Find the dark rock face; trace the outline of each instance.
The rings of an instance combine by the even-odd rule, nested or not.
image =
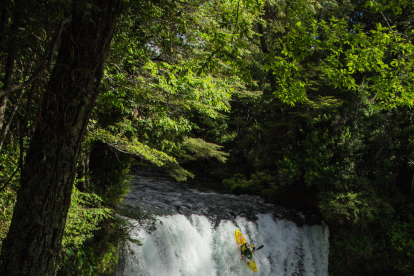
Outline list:
[[[271,204],[265,203],[263,199],[257,196],[245,195],[241,195],[219,194],[205,186],[175,182],[174,180],[158,176],[147,176],[150,174],[145,173],[138,176],[133,177],[131,181],[131,193],[125,197],[125,205],[120,213],[127,216],[134,216],[130,212],[126,212],[127,209],[132,210],[135,206],[139,206],[148,212],[158,215],[181,214],[188,216],[192,214],[202,215],[207,217],[218,225],[221,220],[233,220],[238,216],[244,217],[251,221],[257,221],[257,214],[272,214],[275,219],[283,220],[289,220],[295,222],[297,226],[322,224],[321,220],[315,216],[311,215],[304,215],[294,210]]]

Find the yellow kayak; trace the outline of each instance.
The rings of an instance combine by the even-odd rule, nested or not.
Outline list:
[[[235,234],[236,240],[239,246],[239,248],[244,244],[248,242],[246,240],[240,231],[239,230],[235,230]],[[258,272],[257,266],[255,261],[252,256],[252,259],[244,258],[244,260],[246,264],[252,271],[257,272]]]

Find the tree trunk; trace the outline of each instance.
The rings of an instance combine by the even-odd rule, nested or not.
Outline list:
[[[24,94],[22,89],[21,91],[20,89],[18,97],[16,100],[16,102],[12,108],[12,109],[9,116],[8,121],[5,125],[4,123],[1,130],[0,128],[0,155],[2,150],[3,144],[11,124],[12,124],[14,117],[20,104],[22,100],[23,94]]]
[[[84,180],[77,184],[77,188],[82,192],[87,192],[89,187],[88,174],[87,176],[88,170],[88,164],[87,164],[89,157],[89,153],[88,149],[83,149],[85,150],[81,150],[80,155],[78,161],[78,172],[77,170],[78,179],[82,179],[83,178]]]
[[[6,108],[7,108],[8,97],[9,96],[5,95],[1,97],[0,98],[0,140],[3,140],[3,136],[1,134],[3,127],[3,126],[5,119]]]
[[[6,28],[9,20],[10,14],[9,9],[12,3],[12,1],[10,0],[3,0],[2,2],[2,6],[0,20],[0,54],[1,52],[1,47],[6,35]]]
[[[17,276],[38,276],[51,275],[55,273],[68,211],[70,204],[72,188],[75,174],[76,161],[90,114],[98,95],[98,87],[101,81],[105,59],[109,50],[119,10],[120,0],[92,0],[78,1],[74,0],[71,23],[63,33],[59,52],[41,107],[39,120],[27,154],[21,176],[21,187],[18,192],[17,199],[9,232],[2,245],[0,275]]]
[[[11,83],[13,76],[15,60],[16,50],[15,43],[16,45],[16,40],[18,36],[18,30],[20,25],[21,13],[19,8],[16,8],[14,15],[13,22],[10,29],[11,35],[8,47],[8,51],[6,65],[6,69],[5,76],[3,82],[4,84],[3,89],[6,89]],[[8,95],[3,95],[5,96],[0,97],[0,131],[2,131],[4,122],[8,99]],[[5,136],[0,134],[0,140],[4,140]],[[20,1],[16,1],[16,6],[21,5]]]
[[[264,91],[264,95],[263,96],[268,99],[270,98],[274,98],[273,94],[277,89],[277,85],[276,80],[273,69],[269,69],[267,73],[267,76],[269,80],[271,89],[269,91],[268,89]],[[260,35],[260,44],[262,52],[262,53],[266,54],[266,55],[270,53],[267,46],[266,39],[264,32],[263,26],[260,22],[258,25],[258,30]]]

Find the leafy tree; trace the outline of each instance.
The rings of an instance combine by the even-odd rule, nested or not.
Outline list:
[[[184,155],[190,160],[194,158],[189,155],[177,154],[184,151],[195,136],[201,122],[213,122],[223,116],[221,112],[229,112],[230,95],[239,88],[240,78],[235,74],[239,67],[228,56],[238,57],[241,53],[235,54],[230,52],[245,47],[234,42],[238,35],[237,24],[231,16],[238,14],[238,10],[245,9],[237,18],[244,23],[244,36],[248,36],[248,30],[258,12],[258,4],[252,5],[247,1],[236,2],[216,1],[208,5],[197,6],[197,2],[193,3],[172,3],[170,8],[147,2],[143,7],[134,5],[128,6],[129,14],[143,14],[145,21],[135,17],[123,19],[121,31],[115,36],[112,53],[108,62],[104,84],[106,91],[98,101],[98,107],[93,116],[96,121],[91,127],[91,131],[94,136],[121,151],[131,153],[158,166],[165,167],[176,179],[183,180],[193,175],[181,167],[176,158],[182,163]],[[192,143],[193,154],[197,144],[200,150],[210,147],[211,156],[224,162],[223,153],[218,155],[217,148],[212,142]],[[225,50],[216,43],[227,43],[231,41],[236,45]],[[219,13],[219,18],[205,18],[205,14]],[[148,13],[137,12],[138,8],[148,10]],[[203,125],[203,128],[210,129],[210,125]],[[173,11],[178,11],[179,17]],[[219,46],[220,51],[214,49]]]
[[[188,175],[169,154],[187,158],[190,151],[201,157],[210,154],[224,160],[216,145],[192,138],[189,131],[196,126],[187,119],[197,112],[197,116],[213,118],[220,116],[218,112],[228,109],[227,101],[233,83],[237,83],[237,78],[229,78],[241,53],[235,50],[242,47],[234,37],[245,36],[256,15],[260,13],[261,2],[251,1],[216,1],[208,5],[201,1],[186,3],[171,1],[82,1],[43,3],[41,11],[45,13],[50,9],[55,11],[44,18],[41,13],[22,18],[36,4],[23,1],[7,1],[2,8],[2,26],[6,27],[0,36],[5,45],[17,45],[17,41],[28,33],[36,37],[26,56],[15,51],[24,47],[8,47],[2,58],[10,61],[3,71],[6,77],[0,94],[3,98],[2,108],[11,98],[15,104],[6,117],[1,117],[1,123],[7,117],[7,126],[12,126],[15,111],[26,107],[20,122],[15,124],[13,129],[2,127],[10,133],[21,133],[19,142],[21,175],[20,186],[9,232],[2,245],[0,273],[10,275],[43,275],[55,273],[67,214],[70,204],[76,166],[80,154],[82,167],[86,164],[88,153],[80,151],[85,132],[119,149],[134,153],[157,164],[167,160],[163,165],[178,169],[177,177]],[[105,107],[94,113],[94,120],[88,128],[89,118],[100,94],[99,107]],[[22,65],[23,74],[16,74],[14,63]],[[29,108],[34,101],[40,102],[38,111]],[[120,27],[111,46],[117,20]],[[205,17],[212,12],[222,15],[212,18]],[[222,46],[230,42],[232,46],[222,51]],[[32,50],[37,51],[34,59],[29,58]],[[26,97],[21,96],[26,90],[32,92]],[[101,78],[105,78],[104,86],[100,86]],[[109,113],[112,120],[103,117]],[[140,119],[135,115],[142,111]],[[30,143],[27,152],[24,145]],[[18,28],[22,33],[12,32]],[[120,14],[121,3],[124,9]],[[27,58],[28,64],[22,63]],[[39,114],[33,117],[35,111]]]
[[[397,253],[395,259],[388,258],[396,249],[387,233],[394,227],[393,222],[401,226],[408,222],[413,210],[409,207],[402,210],[399,199],[409,200],[412,180],[411,155],[411,126],[405,118],[411,118],[411,110],[404,108],[412,106],[412,27],[408,22],[412,16],[412,5],[405,1],[387,3],[380,1],[330,1],[322,2],[300,1],[267,1],[261,19],[253,29],[260,35],[255,42],[258,47],[252,54],[255,58],[250,61],[250,74],[258,86],[249,86],[250,91],[262,90],[264,96],[247,101],[239,100],[232,104],[233,110],[229,129],[236,133],[234,142],[226,144],[227,149],[234,153],[227,164],[246,169],[227,169],[232,173],[248,173],[244,176],[237,175],[224,181],[237,192],[258,193],[277,203],[319,212],[331,227],[331,242],[330,271],[336,275],[389,275],[399,273],[409,273],[410,267],[396,264],[410,264],[410,256]],[[407,227],[400,242],[409,250],[409,244],[401,241],[413,236],[411,231]],[[399,212],[405,213],[404,219],[392,217]]]
[[[40,118],[22,169],[21,186],[18,192],[12,220],[8,234],[2,245],[1,259],[2,263],[0,269],[2,275],[40,275],[53,274],[56,268],[56,262],[60,249],[65,222],[70,203],[77,157],[90,113],[98,95],[98,89],[102,76],[104,62],[108,52],[114,29],[119,7],[119,1],[96,2],[98,3],[73,3],[71,24],[62,34],[62,41],[56,63],[51,75],[49,83],[43,98]]]

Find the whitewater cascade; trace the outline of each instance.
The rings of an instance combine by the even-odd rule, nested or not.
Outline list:
[[[142,241],[142,247],[130,242],[122,249],[120,263],[115,276],[216,276],[256,275],[299,276],[328,276],[329,228],[323,224],[309,226],[305,224],[299,226],[295,222],[279,218],[272,209],[271,205],[263,203],[258,197],[224,195],[202,191],[169,181],[143,177],[135,177],[132,182],[134,187],[125,202],[131,207],[139,205],[158,214],[155,231],[150,234],[132,218],[131,223],[136,226],[131,229],[130,237]],[[241,230],[248,242],[256,246],[264,245],[264,248],[254,253],[259,272],[254,274],[241,260],[240,253],[235,240],[235,229]],[[247,199],[250,203],[245,210],[240,207]],[[254,213],[268,208],[269,213]]]

